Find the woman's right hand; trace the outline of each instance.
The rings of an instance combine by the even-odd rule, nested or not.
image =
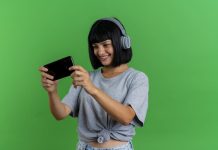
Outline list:
[[[41,74],[41,83],[43,87],[47,92],[52,93],[57,91],[57,88],[58,80],[52,81],[53,78],[55,78],[47,73],[48,69],[42,66],[38,68],[40,69],[39,70]]]

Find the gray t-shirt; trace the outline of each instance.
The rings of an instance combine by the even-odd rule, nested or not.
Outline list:
[[[136,70],[131,68],[122,73],[114,77],[110,78],[105,78],[102,74],[100,69],[90,72],[90,77],[94,85],[103,91],[115,100],[121,103],[126,105],[130,105],[135,111],[136,115],[132,122],[128,125],[124,125],[112,119],[103,108],[99,105],[97,101],[82,88],[80,87],[75,88],[72,85],[67,95],[63,98],[62,103],[63,103],[70,107],[72,111],[71,114],[74,117],[78,117],[78,129],[79,139],[84,142],[99,141],[97,142],[102,143],[110,139],[113,139],[123,141],[130,141],[135,134],[135,126],[143,126],[145,119],[147,111],[148,105],[148,92],[149,88],[147,76],[142,72]]]

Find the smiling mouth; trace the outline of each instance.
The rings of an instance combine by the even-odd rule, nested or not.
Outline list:
[[[98,58],[101,60],[102,61],[106,60],[109,56],[103,56]]]

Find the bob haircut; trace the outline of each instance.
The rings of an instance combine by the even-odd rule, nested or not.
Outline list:
[[[114,57],[112,62],[112,66],[114,67],[130,62],[132,57],[132,50],[131,46],[129,49],[122,49],[121,45],[120,38],[122,35],[121,31],[118,26],[114,23],[110,21],[106,20],[100,20],[102,19],[98,20],[92,25],[92,26],[89,33],[88,38],[89,55],[91,63],[93,68],[96,69],[103,66],[99,60],[97,58],[94,53],[94,50],[92,44],[101,42],[109,39],[112,41],[112,45],[114,50]]]

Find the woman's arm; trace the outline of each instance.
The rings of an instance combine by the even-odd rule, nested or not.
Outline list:
[[[62,103],[61,102],[58,94],[56,93],[58,92],[49,93],[48,91],[49,100],[50,110],[52,114],[55,118],[57,120],[61,120],[65,118],[70,114],[71,110],[68,106]]]
[[[128,125],[133,119],[135,115],[135,111],[128,105],[126,105],[122,104],[115,100],[114,100],[109,96],[101,90],[95,87],[92,93],[90,93],[95,99],[109,115],[115,120],[125,125]]]
[[[44,67],[40,67],[39,70],[41,73],[41,82],[43,87],[48,93],[49,98],[49,102],[50,110],[52,114],[56,119],[57,120],[61,120],[63,119],[70,114],[71,111],[69,107],[62,103],[61,102],[58,94],[57,89],[58,82],[56,81],[52,81],[53,78],[54,77],[46,73],[48,70],[48,69]]]
[[[83,87],[91,96],[95,98],[95,99],[110,116],[115,120],[125,125],[127,125],[132,121],[135,116],[135,112],[130,106],[122,104],[117,101],[113,99],[108,95],[94,85],[90,79],[89,74],[85,69],[80,66],[74,66],[69,69],[74,71],[71,75],[74,80],[73,84],[74,84],[75,88],[77,86],[83,86]]]

